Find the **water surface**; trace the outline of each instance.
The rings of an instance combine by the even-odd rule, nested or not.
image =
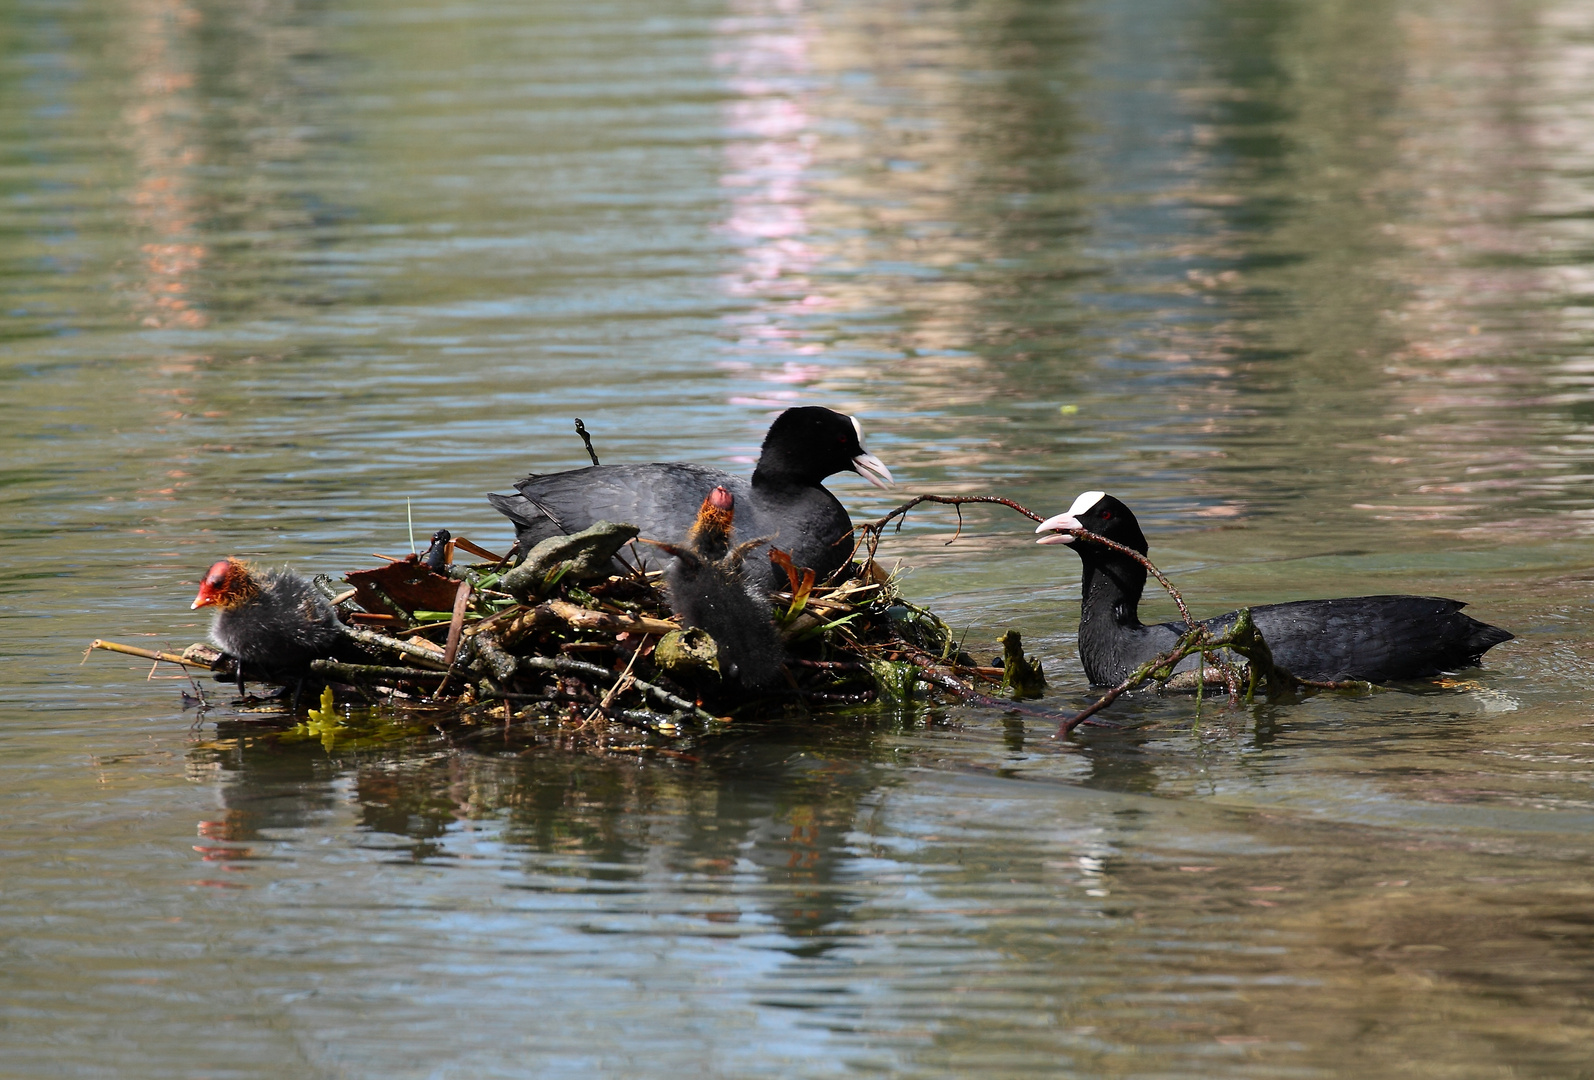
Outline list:
[[[1594,446],[1591,13],[1572,3],[765,0],[424,5],[7,0],[0,24],[0,644],[8,689],[0,709],[0,1076],[1372,1076],[1583,1076],[1594,1040],[1591,918]],[[204,633],[187,606],[202,568],[227,552],[334,573],[409,549],[407,515],[501,548],[510,534],[481,496],[525,473],[586,463],[569,418],[584,418],[605,461],[681,458],[746,468],[773,413],[798,402],[855,411],[906,492],[999,493],[1051,514],[1091,487],[1124,497],[1196,611],[1335,593],[1403,591],[1457,596],[1519,637],[1447,685],[1238,708],[1150,698],[1113,707],[1143,727],[1057,743],[1043,722],[944,705],[769,724],[705,746],[699,762],[566,755],[500,733],[292,742],[231,709],[183,710],[184,682],[84,647],[95,636],[178,648]],[[924,508],[881,550],[907,569],[904,588],[986,650],[1011,626],[1045,659],[1054,709],[1088,700],[1073,645],[1078,563],[1006,512],[951,513]],[[898,501],[845,475],[831,485],[860,519]]]

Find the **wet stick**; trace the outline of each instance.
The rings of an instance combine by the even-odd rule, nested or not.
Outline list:
[[[627,632],[660,635],[681,629],[677,622],[642,616],[625,615],[592,610],[566,601],[552,600],[541,605],[571,628],[609,633]]]
[[[1115,701],[1131,688],[1149,680],[1164,681],[1172,675],[1174,667],[1187,656],[1208,646],[1205,629],[1197,628],[1184,635],[1173,649],[1141,665],[1122,682],[1108,691],[1094,703],[1064,721],[1057,731],[1057,737],[1065,736]]]
[[[538,629],[560,628],[597,633],[636,633],[660,635],[681,629],[678,623],[657,618],[595,611],[570,602],[553,600],[528,608],[524,607],[501,613],[462,631],[464,637],[471,638],[490,632],[500,647],[513,650]]]
[[[443,656],[443,663],[451,669],[457,655],[472,589],[469,581],[461,581],[458,587]]]
[[[383,635],[372,631],[345,625],[340,628],[345,635],[366,648],[390,652],[409,658],[426,667],[436,670],[446,670],[441,657],[426,648]]]
[[[334,680],[353,684],[358,683],[429,680],[446,678],[445,672],[426,669],[352,664],[323,659],[311,661],[310,668],[312,672]]]
[[[614,672],[586,662],[562,658],[538,656],[519,657],[519,667],[527,669],[548,671],[591,678],[595,677],[607,682]],[[640,679],[634,679],[634,686],[663,703],[687,713],[705,722],[716,723],[718,718],[699,708],[696,704],[653,684]]]
[[[600,462],[594,450],[590,435],[580,417],[574,419],[575,430],[582,440],[593,466],[599,466]]]
[[[603,714],[609,719],[668,738],[678,733],[678,727],[669,715],[635,708],[609,711]],[[485,700],[533,703],[586,705],[586,701],[573,695],[557,692],[542,694],[503,692],[494,692],[483,696]]]
[[[1179,662],[1191,655],[1200,654],[1203,662],[1218,649],[1230,649],[1247,659],[1251,692],[1244,700],[1250,701],[1259,679],[1271,693],[1299,686],[1321,689],[1372,689],[1370,684],[1357,681],[1329,682],[1300,679],[1272,662],[1271,651],[1253,621],[1249,607],[1238,610],[1234,623],[1222,636],[1214,636],[1207,627],[1197,626],[1182,636],[1173,648],[1136,668],[1127,678],[1059,727],[1058,737],[1066,735],[1080,724],[1111,704],[1127,691],[1147,681],[1163,685],[1171,679]],[[1232,664],[1220,663],[1218,667],[1230,691],[1231,701],[1238,702],[1241,698],[1237,672]],[[1197,682],[1198,692],[1205,678]]]
[[[209,667],[210,665],[167,652],[150,650],[96,638],[89,646],[89,650],[102,650],[140,658],[176,664],[187,667]]]
[[[490,634],[481,634],[474,639],[475,650],[479,657],[487,667],[497,682],[506,683],[515,675],[518,659],[506,651],[499,639]]]
[[[587,718],[589,723],[599,715],[606,714],[615,698],[635,681],[632,676],[632,672],[641,650],[637,649],[632,652],[623,671],[620,676]]]
[[[1025,705],[1012,701],[1002,701],[981,693],[959,679],[941,670],[937,659],[910,643],[898,638],[895,650],[906,656],[909,661],[919,669],[919,677],[925,681],[949,691],[968,703],[1045,720],[1066,722],[1069,718],[1066,714]],[[1107,726],[1118,726],[1111,723],[1096,721]]]

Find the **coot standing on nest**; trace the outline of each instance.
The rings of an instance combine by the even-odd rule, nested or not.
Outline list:
[[[732,527],[736,509],[734,497],[724,486],[715,487],[705,498],[683,545],[657,544],[675,557],[664,570],[671,606],[684,626],[701,628],[714,639],[723,677],[748,689],[766,689],[775,683],[780,673],[783,652],[772,620],[770,602],[760,587],[747,581],[745,555],[766,542],[761,538],[732,548]]]
[[[1463,602],[1433,597],[1390,595],[1304,601],[1251,607],[1251,613],[1277,664],[1300,678],[1324,681],[1357,680],[1378,683],[1424,678],[1474,665],[1488,649],[1513,637],[1509,632],[1462,615]],[[1083,564],[1079,654],[1087,676],[1094,685],[1117,685],[1141,664],[1171,650],[1187,627],[1172,623],[1142,626],[1136,614],[1148,574],[1142,565],[1123,554],[1057,530],[1085,529],[1146,555],[1149,547],[1132,512],[1121,501],[1098,490],[1081,493],[1067,513],[1048,519],[1037,526],[1041,544],[1072,544]],[[1233,623],[1235,611],[1202,623],[1219,634]]]
[[[542,539],[585,529],[600,519],[637,525],[645,538],[681,537],[692,527],[698,505],[714,487],[725,487],[735,501],[737,522],[744,535],[765,536],[792,555],[795,565],[812,568],[821,581],[843,565],[852,551],[847,539],[853,525],[843,505],[821,484],[827,477],[844,470],[855,471],[877,487],[890,487],[893,478],[884,463],[864,450],[862,428],[857,419],[820,406],[788,409],[775,419],[763,442],[757,465],[750,480],[717,469],[686,463],[659,463],[590,467],[549,475],[531,475],[516,484],[517,495],[488,495],[493,505],[516,525],[517,549],[523,554]],[[750,579],[772,591],[784,578],[773,566],[748,567]]]
[[[216,607],[210,634],[212,642],[241,663],[240,686],[244,672],[271,682],[297,682],[308,674],[310,661],[325,658],[357,660],[366,658],[342,631],[335,609],[311,581],[288,569],[261,571],[240,559],[226,558],[213,564],[204,578],[191,608]]]

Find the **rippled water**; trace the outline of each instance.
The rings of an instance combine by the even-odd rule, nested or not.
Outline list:
[[[756,0],[427,5],[0,0],[0,649],[7,674],[0,723],[0,1076],[1022,1075],[1147,1076],[1584,1076],[1593,1047],[1594,553],[1593,11],[1570,2]],[[1087,487],[1114,491],[1141,512],[1157,558],[1197,610],[1339,592],[1413,591],[1457,596],[1519,636],[1451,686],[1242,708],[1160,699],[1113,706],[1145,727],[1056,743],[1043,723],[976,709],[938,707],[765,726],[704,748],[700,762],[566,756],[495,734],[462,744],[427,729],[333,746],[281,739],[228,710],[183,711],[180,682],[84,647],[94,636],[179,647],[204,633],[187,605],[200,569],[231,552],[334,573],[408,547],[406,513],[501,548],[510,534],[480,496],[524,473],[585,463],[569,418],[583,416],[606,461],[682,458],[746,467],[773,412],[795,401],[855,410],[906,491],[998,492],[1053,513]],[[911,568],[906,587],[986,648],[1010,625],[1045,659],[1057,709],[1087,700],[1073,645],[1078,563],[1009,514],[948,512],[925,508],[882,550]],[[860,518],[898,501],[844,476],[832,485]]]

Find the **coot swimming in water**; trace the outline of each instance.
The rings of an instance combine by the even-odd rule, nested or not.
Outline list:
[[[211,565],[191,606],[195,610],[209,606],[217,608],[209,636],[217,646],[240,661],[245,672],[270,681],[293,681],[306,675],[311,660],[322,658],[364,659],[362,652],[341,632],[338,616],[330,603],[310,581],[289,569],[261,571],[236,558],[226,558]]]
[[[716,486],[703,501],[684,545],[657,545],[675,557],[664,570],[672,609],[684,626],[701,628],[714,639],[723,677],[748,689],[768,688],[778,679],[783,653],[772,620],[770,603],[763,589],[747,580],[744,556],[763,542],[758,540],[732,548],[731,543],[735,498],[724,486]]]
[[[1463,602],[1433,597],[1391,595],[1302,601],[1252,607],[1251,613],[1277,664],[1300,678],[1325,681],[1358,680],[1377,683],[1423,678],[1475,664],[1488,649],[1513,637],[1509,632],[1462,615]],[[1072,544],[1084,564],[1078,650],[1087,676],[1095,685],[1116,685],[1143,663],[1171,649],[1186,628],[1174,623],[1142,626],[1136,613],[1147,577],[1145,568],[1125,555],[1055,530],[1083,528],[1144,554],[1149,547],[1131,510],[1119,500],[1098,490],[1080,494],[1069,511],[1040,523],[1041,544]],[[1203,623],[1219,633],[1233,623],[1235,611]]]
[[[645,538],[680,538],[693,526],[699,504],[716,487],[725,487],[735,501],[737,524],[744,536],[765,536],[790,554],[797,566],[813,568],[821,581],[845,563],[852,549],[846,538],[853,525],[843,505],[821,484],[829,475],[845,470],[855,471],[877,487],[890,487],[893,478],[884,463],[864,450],[862,427],[855,418],[821,407],[801,407],[785,410],[770,426],[751,480],[716,469],[682,462],[590,467],[549,475],[531,475],[516,484],[517,495],[488,495],[493,505],[516,525],[517,548],[522,554],[544,538],[583,530],[600,519],[637,525]],[[784,577],[771,565],[749,566],[749,578],[769,590],[780,586]]]

